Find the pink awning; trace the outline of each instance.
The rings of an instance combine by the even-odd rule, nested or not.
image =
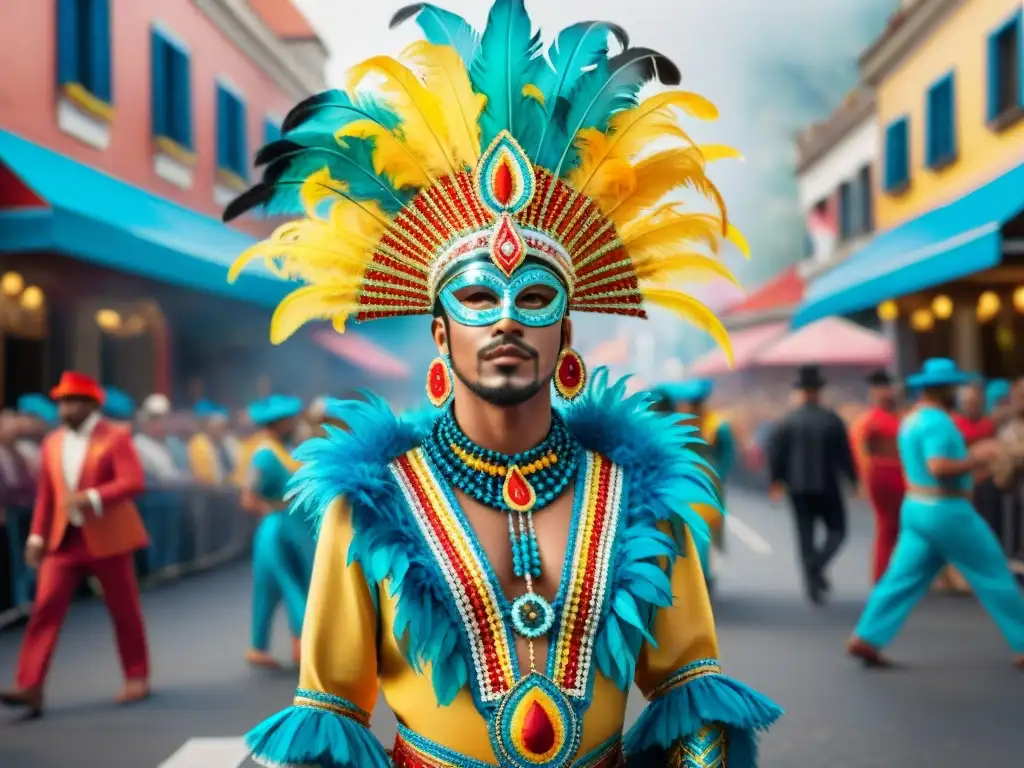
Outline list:
[[[823,366],[848,366],[881,367],[890,365],[894,357],[893,345],[886,337],[842,318],[828,317],[787,335],[756,356],[752,364],[759,366],[796,366],[813,363]]]
[[[351,332],[340,334],[332,330],[320,329],[313,332],[313,340],[327,351],[351,363],[366,372],[375,376],[404,379],[409,377],[409,370],[405,363],[363,337]]]
[[[752,359],[765,347],[781,337],[788,329],[788,325],[783,322],[755,326],[730,333],[730,339],[733,352],[734,363],[731,369],[723,349],[716,348],[696,360],[688,369],[687,375],[693,376],[710,377],[722,375],[749,367]]]

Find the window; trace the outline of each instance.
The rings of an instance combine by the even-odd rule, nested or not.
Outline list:
[[[861,234],[869,234],[874,230],[873,209],[873,189],[872,166],[869,163],[861,168],[858,174],[857,188],[861,199]]]
[[[193,149],[190,67],[189,57],[183,46],[155,28],[152,33],[152,113],[153,137],[169,140],[179,147],[189,150]]]
[[[232,173],[244,180],[248,175],[249,159],[247,145],[246,112],[245,105],[240,96],[223,85],[218,84],[216,91],[217,95],[217,164],[219,169]]]
[[[112,104],[111,54],[111,33],[109,0],[57,0],[57,28],[58,82],[71,95],[90,95],[102,105]],[[75,93],[79,89],[85,93]]]
[[[282,135],[279,121],[273,119],[268,117],[265,121],[264,134],[264,143],[269,144],[280,139]]]
[[[955,98],[954,77],[951,72],[929,87],[926,98],[926,165],[933,169],[940,169],[951,163],[956,156]]]
[[[1024,36],[1024,11],[1020,11],[988,37],[988,85],[987,118],[989,122],[999,123],[1012,121],[1012,117],[1019,116],[1024,106]]]
[[[895,121],[886,128],[885,137],[885,191],[891,194],[897,194],[905,189],[909,185],[910,173],[909,120],[905,117]]]
[[[843,242],[849,239],[856,234],[856,223],[854,219],[853,202],[854,198],[852,186],[851,182],[847,181],[841,184],[838,191],[839,209],[839,241]]]

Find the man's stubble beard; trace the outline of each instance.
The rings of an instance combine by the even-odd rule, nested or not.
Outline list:
[[[475,395],[485,402],[498,407],[514,407],[524,404],[541,392],[544,387],[549,385],[553,372],[548,377],[542,378],[539,372],[539,361],[535,358],[531,361],[534,367],[534,381],[526,385],[516,386],[509,384],[491,387],[470,380],[457,368],[453,356],[450,360],[452,371],[462,384]]]

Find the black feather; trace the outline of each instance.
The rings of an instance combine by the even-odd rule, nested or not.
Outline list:
[[[328,90],[309,97],[300,102],[287,114],[282,123],[281,129],[282,133],[286,133],[290,131],[305,122],[305,118],[318,106],[323,103],[331,100],[338,91]]]
[[[257,207],[268,204],[274,193],[274,187],[270,184],[260,183],[242,193],[227,205],[222,215],[222,220],[226,223]]]
[[[628,49],[630,40],[627,31],[621,26],[611,22],[600,22],[604,24],[613,35],[620,46],[624,50]],[[595,22],[587,22],[591,24]]]
[[[609,70],[614,72],[636,60],[647,59],[644,65],[645,71],[644,78],[646,82],[655,81],[667,86],[676,86],[680,84],[682,79],[681,72],[676,64],[666,56],[648,48],[629,48],[616,56],[609,59],[608,64]]]
[[[255,166],[258,167],[270,164],[281,158],[281,156],[296,152],[303,149],[303,146],[293,141],[286,139],[279,139],[263,146],[257,153],[255,159]]]
[[[415,17],[424,7],[426,3],[414,3],[397,10],[392,17],[389,23],[389,29],[394,29],[409,19]]]

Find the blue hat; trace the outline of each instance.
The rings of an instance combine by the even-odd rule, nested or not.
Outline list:
[[[1008,398],[1011,392],[1011,385],[1009,381],[1005,379],[994,379],[987,384],[986,391],[986,407],[989,412],[998,405],[1000,401]]]
[[[45,395],[37,393],[23,395],[17,399],[16,409],[22,414],[34,417],[53,427],[59,422],[57,405]]]
[[[265,399],[251,404],[248,409],[249,417],[253,423],[262,426],[269,424],[282,419],[295,417],[301,414],[304,408],[301,398],[281,395],[272,395]]]
[[[134,400],[126,393],[114,387],[104,387],[105,399],[102,409],[103,414],[110,418],[121,421],[129,421],[133,419],[136,410]]]
[[[674,403],[683,402],[699,402],[707,399],[712,393],[714,386],[713,382],[708,379],[695,378],[678,382],[664,384],[657,388],[656,392]]]
[[[211,418],[216,416],[227,418],[231,417],[228,409],[213,402],[205,399],[196,403],[193,410],[196,417],[203,419]]]
[[[915,389],[932,387],[957,386],[977,381],[978,376],[960,370],[954,360],[946,358],[930,358],[925,361],[920,372],[907,377],[906,382],[907,386]]]

